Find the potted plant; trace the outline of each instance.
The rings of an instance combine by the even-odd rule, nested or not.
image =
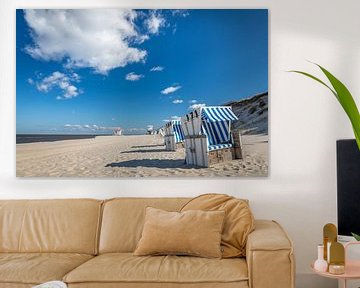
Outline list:
[[[330,82],[331,86],[327,84],[323,81],[316,77],[306,72],[296,70],[288,71],[304,75],[320,83],[329,89],[339,102],[341,106],[342,106],[350,121],[353,129],[358,148],[360,149],[360,116],[359,111],[353,98],[350,92],[343,83],[327,70],[318,64],[314,63],[325,75]],[[360,241],[360,235],[353,233],[351,233],[354,238],[358,241]]]

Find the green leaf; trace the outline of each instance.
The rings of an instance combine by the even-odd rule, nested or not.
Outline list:
[[[356,140],[359,150],[360,150],[360,135],[353,129]]]
[[[338,100],[347,114],[351,122],[357,143],[360,150],[360,115],[358,109],[354,100],[351,94],[344,84],[324,68],[316,64],[319,67],[329,80],[332,85],[338,96]]]
[[[318,66],[325,75],[330,82],[333,87],[332,88],[324,82],[318,78],[308,73],[294,70],[295,71],[288,71],[304,75],[320,83],[329,89],[334,95],[337,99],[347,115],[351,123],[354,133],[359,150],[360,150],[360,115],[358,109],[354,100],[351,94],[344,84],[328,71],[325,68],[315,63],[314,64]]]
[[[354,238],[358,241],[360,241],[360,235],[356,234],[352,232],[353,233],[351,233]]]
[[[306,76],[320,83],[326,87],[334,94],[336,98],[338,97],[335,91],[325,83],[323,81],[316,77],[308,73],[296,70],[291,70],[287,72],[291,72],[301,74]]]

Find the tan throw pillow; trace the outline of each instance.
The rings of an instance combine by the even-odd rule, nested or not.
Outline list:
[[[246,245],[248,234],[254,230],[254,218],[248,204],[248,200],[241,200],[225,194],[203,194],[191,200],[182,207],[181,211],[196,210],[200,210],[215,211],[220,210],[225,211],[226,215],[225,214],[224,229],[223,227],[221,246],[223,251],[222,256],[224,258],[241,257],[246,256]]]
[[[210,258],[221,258],[221,235],[225,213],[224,211],[193,211],[193,210],[182,212],[170,212],[150,207],[146,208],[145,220],[141,237],[133,254],[138,256],[151,255],[189,255]]]

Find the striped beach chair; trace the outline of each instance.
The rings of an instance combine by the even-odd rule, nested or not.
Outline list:
[[[181,122],[180,120],[170,120],[165,126],[165,140],[166,150],[171,151],[176,151],[177,148],[182,145],[182,144],[184,140],[184,134],[182,129]]]
[[[231,133],[231,122],[238,119],[232,110],[230,106],[216,106],[212,107],[201,107],[188,114],[182,118],[182,125],[185,136],[186,162],[188,164],[199,166],[208,167],[213,164],[216,163],[232,160],[234,154],[232,150],[233,144],[233,139]]]

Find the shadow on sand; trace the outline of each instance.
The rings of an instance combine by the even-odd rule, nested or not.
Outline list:
[[[143,149],[139,149],[141,150],[136,150],[122,151],[121,154],[136,153],[141,153],[156,152],[169,152],[164,149],[149,149],[147,150]]]
[[[140,159],[136,160],[132,160],[120,162],[116,162],[108,164],[104,167],[121,167],[134,168],[139,167],[156,168],[160,168],[164,169],[171,168],[194,169],[201,169],[198,167],[194,166],[185,164],[184,160],[178,159],[180,160],[162,159]]]
[[[153,145],[141,145],[135,146],[137,145],[130,147],[133,148],[142,148],[157,147],[162,146],[162,147],[166,145],[163,144],[157,144]]]

